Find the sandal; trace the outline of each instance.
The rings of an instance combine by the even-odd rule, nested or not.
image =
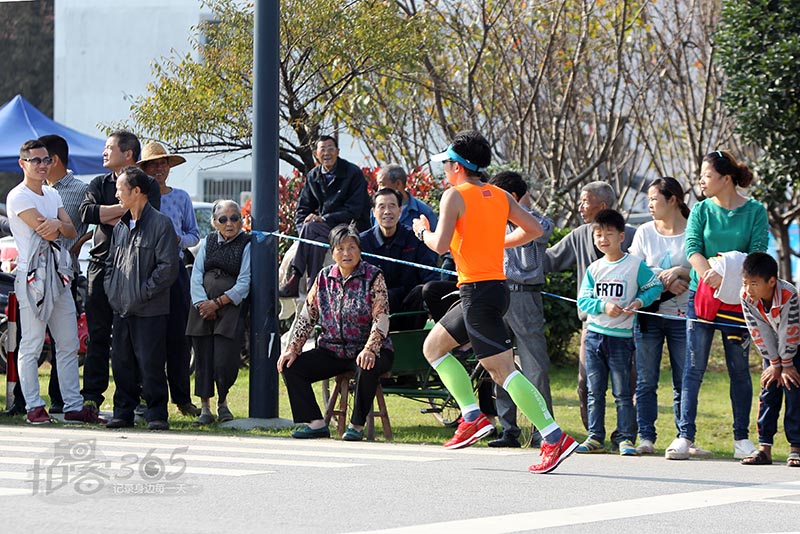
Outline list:
[[[787,460],[787,466],[790,467],[800,467],[800,452],[792,452],[788,455]]]
[[[758,450],[752,453],[747,457],[743,458],[740,462],[742,465],[772,465],[772,460],[767,455],[764,451]],[[798,455],[798,461],[800,461],[800,455]]]

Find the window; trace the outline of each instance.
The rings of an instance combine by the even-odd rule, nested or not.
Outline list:
[[[232,199],[238,202],[243,192],[247,192],[252,190],[252,182],[249,178],[245,179],[238,178],[234,179],[223,179],[205,178],[203,181],[203,201],[208,202],[213,202],[219,199]]]

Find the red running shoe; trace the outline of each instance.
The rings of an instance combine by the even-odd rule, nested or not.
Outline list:
[[[573,451],[577,448],[578,443],[566,433],[562,433],[562,437],[557,444],[549,444],[543,441],[540,449],[541,463],[533,465],[529,467],[529,472],[536,474],[543,474],[552,471],[564,460],[571,455]]]
[[[471,422],[467,422],[461,419],[458,427],[453,437],[443,445],[447,449],[456,449],[468,447],[487,435],[491,433],[494,428],[492,424],[484,414],[480,414],[478,418]]]

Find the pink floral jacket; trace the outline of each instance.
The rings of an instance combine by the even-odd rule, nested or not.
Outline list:
[[[293,337],[288,346],[289,351],[301,354],[303,346],[317,323],[323,328],[318,340],[318,346],[332,351],[340,358],[355,359],[362,350],[367,350],[378,356],[382,348],[392,350],[392,344],[388,336],[389,324],[388,292],[383,275],[380,269],[362,260],[348,278],[344,278],[335,264],[322,269],[308,294],[305,305],[298,320]]]

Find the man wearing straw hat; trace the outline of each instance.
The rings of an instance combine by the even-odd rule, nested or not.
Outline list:
[[[200,409],[191,402],[190,385],[190,348],[185,332],[191,303],[189,275],[182,260],[178,266],[178,277],[170,289],[170,305],[166,339],[167,369],[167,376],[171,398],[182,414],[194,417],[200,416]],[[185,158],[179,155],[169,154],[159,142],[152,141],[145,145],[142,151],[141,158],[137,163],[146,174],[154,178],[159,185],[161,197],[161,206],[160,211],[171,219],[177,236],[181,259],[183,255],[183,250],[199,243],[200,237],[191,198],[187,192],[181,189],[171,187],[166,184],[171,168],[185,163]]]

